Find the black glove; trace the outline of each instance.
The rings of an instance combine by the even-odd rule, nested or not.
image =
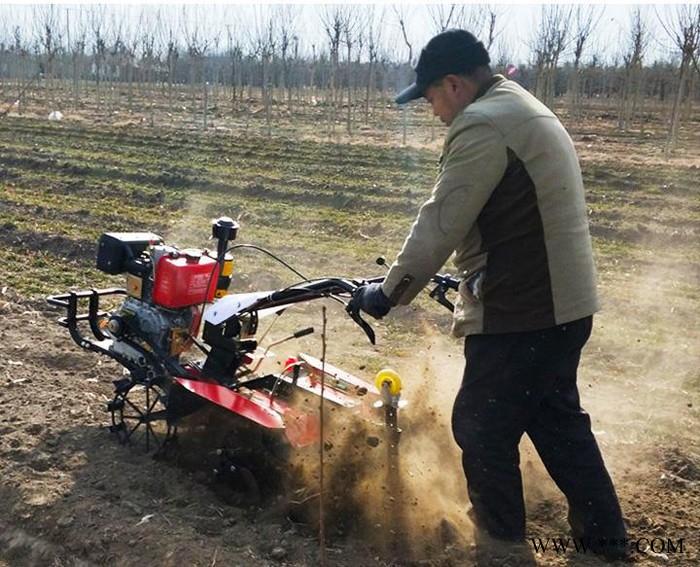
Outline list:
[[[384,294],[381,283],[371,283],[358,288],[353,295],[352,302],[360,309],[374,318],[379,319],[386,315],[391,309],[392,305],[388,297]]]

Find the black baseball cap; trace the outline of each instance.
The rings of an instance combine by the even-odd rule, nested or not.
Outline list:
[[[482,42],[478,41],[474,35],[467,31],[459,29],[452,29],[441,33],[432,38],[422,50],[415,69],[416,75],[416,81],[400,92],[394,99],[399,105],[424,96],[425,90],[428,86],[437,80],[449,74],[469,73],[479,66],[490,64],[490,57]]]

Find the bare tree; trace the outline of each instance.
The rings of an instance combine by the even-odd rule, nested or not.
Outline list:
[[[403,5],[399,6],[393,5],[392,8],[398,24],[402,37],[404,43],[408,50],[406,61],[410,67],[413,63],[413,44],[409,36],[407,24],[410,16]]]
[[[55,105],[56,101],[54,69],[55,59],[61,47],[61,31],[59,27],[57,6],[51,5],[44,5],[33,7],[33,18],[35,23],[38,27],[37,34],[37,43],[43,49],[41,67],[46,95],[46,101],[52,105]]]
[[[272,132],[272,120],[271,107],[272,103],[271,82],[271,76],[270,69],[272,61],[275,56],[277,45],[277,34],[275,30],[275,19],[269,14],[259,10],[256,15],[255,33],[252,39],[252,46],[253,54],[260,58],[262,74],[261,79],[261,93],[265,114],[267,131],[268,137]]]
[[[644,56],[649,44],[649,31],[641,8],[637,7],[631,12],[631,24],[626,51],[622,56],[625,70],[622,86],[620,90],[620,108],[618,126],[622,131],[627,131],[633,123],[643,104],[644,67],[643,62]]]
[[[101,95],[101,87],[103,75],[105,75],[105,68],[107,56],[107,45],[105,27],[105,17],[106,11],[104,6],[95,5],[91,5],[90,10],[89,18],[92,35],[93,71],[96,84],[95,95],[97,112],[100,111],[102,102]]]
[[[300,86],[302,86],[302,79],[300,75],[302,75],[304,66],[300,48],[300,38],[298,34],[295,34],[292,38],[292,63],[290,66],[290,76],[292,80],[292,84],[290,88],[290,93],[293,88],[298,100],[300,96],[299,91]],[[290,98],[290,104],[293,102]],[[290,112],[292,109],[290,105]]]
[[[121,103],[121,88],[117,85],[116,89],[114,83],[123,82],[128,60],[131,58],[129,51],[127,34],[131,34],[129,28],[124,25],[123,19],[117,19],[117,12],[111,11],[111,24],[109,28],[112,32],[111,36],[112,38],[111,44],[107,44],[107,79],[110,84],[106,98],[110,112],[114,107],[119,107]],[[116,94],[117,101],[113,100]]]
[[[678,86],[673,105],[665,150],[665,154],[670,155],[676,149],[680,130],[681,114],[681,109],[684,97],[690,98],[689,87],[694,68],[696,72],[700,73],[698,62],[700,55],[700,4],[676,6],[672,14],[667,14],[666,20],[662,24],[666,32],[672,40],[675,48],[679,49],[681,53],[681,60],[678,78]]]
[[[310,95],[309,99],[312,105],[318,104],[317,103],[316,78],[317,74],[318,58],[316,50],[316,45],[312,43],[311,47],[312,51],[312,56],[310,64],[309,83],[310,91]]]
[[[353,48],[357,45],[361,51],[362,40],[362,36],[356,33],[356,28],[363,26],[358,26],[358,15],[354,6],[349,6],[346,11],[343,23],[343,41],[345,45],[347,54],[346,63],[347,110],[346,121],[346,127],[348,135],[352,135],[352,110],[353,106],[352,93],[353,80],[352,65],[352,56]]]
[[[76,110],[79,106],[79,83],[82,76],[83,68],[83,64],[85,57],[87,31],[81,18],[82,12],[82,7],[77,7],[78,13],[78,17],[73,20],[73,22],[78,21],[71,26],[71,19],[68,11],[74,8],[66,9],[66,31],[67,47],[70,53],[72,84],[72,108]]]
[[[432,5],[428,6],[428,12],[433,23],[433,27],[436,33],[440,33],[449,29],[460,28],[471,32],[485,45],[486,49],[490,50],[496,39],[502,33],[503,28],[499,26],[502,10],[495,5],[487,4],[451,4],[449,5]]]
[[[137,66],[137,49],[142,39],[141,35],[147,27],[144,21],[145,17],[142,9],[137,23],[134,27],[125,25],[121,42],[118,64],[120,68],[119,79],[120,84],[126,83],[127,93],[127,106],[130,113],[133,113],[134,107],[134,83],[139,80],[136,72]],[[143,53],[140,61],[143,65],[144,60]],[[119,87],[117,90],[122,91]]]
[[[517,70],[513,67],[514,59],[511,49],[507,42],[502,40],[497,40],[492,47],[490,51],[491,65],[492,69],[496,72],[508,76]]]
[[[382,102],[381,107],[381,121],[384,122],[387,106],[384,102],[388,97],[388,88],[389,90],[388,82],[391,59],[385,50],[382,50],[378,57],[378,67],[380,71],[380,81],[381,85],[380,90],[380,97]]]
[[[482,41],[490,52],[496,40],[500,37],[503,32],[502,18],[501,17],[505,12],[493,5],[488,5],[484,7],[485,31]]]
[[[581,115],[581,64],[584,51],[594,30],[598,25],[604,13],[604,8],[601,10],[596,6],[591,5],[586,7],[582,5],[577,5],[573,15],[573,33],[572,31],[573,55],[572,69],[569,79],[568,92],[569,90],[570,112],[571,118],[578,119]]]
[[[464,10],[464,6],[455,4],[443,5],[445,4],[430,4],[428,7],[428,12],[433,22],[433,26],[437,33],[443,32],[457,25],[456,22],[460,18],[461,14]]]
[[[535,93],[548,107],[553,108],[554,103],[556,70],[561,56],[567,47],[571,20],[572,8],[562,5],[543,5],[539,22],[535,32],[530,41],[530,48],[534,55],[534,63],[537,74]]]
[[[340,67],[339,63],[340,53],[340,46],[346,26],[347,17],[345,7],[338,5],[327,7],[321,12],[321,18],[328,41],[329,45],[331,70],[330,83],[330,100],[328,105],[330,129],[331,133],[335,134],[336,106],[340,101]]]
[[[163,36],[162,41],[166,50],[165,59],[167,83],[167,89],[168,109],[171,113],[173,109],[173,101],[174,87],[178,70],[178,63],[181,49],[178,38],[178,32],[173,26],[172,22],[168,22],[167,28],[164,24],[159,27]]]
[[[489,49],[499,32],[496,26],[498,12],[495,7],[482,4],[470,4],[468,5],[460,5],[454,12],[449,22],[449,27],[465,29],[473,34]]]
[[[204,57],[203,80],[203,92],[204,96],[203,107],[204,114],[203,119],[203,124],[206,129],[210,103],[215,110],[218,105],[218,91],[219,75],[218,70],[219,66],[218,61],[219,48],[221,40],[221,33],[217,29],[212,35],[211,39],[214,57]]]
[[[155,104],[154,91],[152,87],[154,82],[154,72],[160,62],[161,56],[161,46],[155,32],[161,20],[161,13],[159,9],[152,18],[144,15],[144,21],[143,30],[139,35],[140,59],[140,65],[142,72],[142,95],[148,106],[149,122],[151,126],[154,126],[155,120]]]
[[[231,102],[235,105],[237,98],[237,87],[239,94],[242,90],[242,70],[243,50],[240,36],[235,29],[232,32],[231,25],[227,25],[227,50],[229,59],[230,69]]]
[[[293,60],[292,52],[296,44],[298,48],[298,36],[295,28],[298,15],[298,7],[290,5],[278,6],[275,14],[276,28],[278,35],[279,53],[281,61],[279,72],[279,87],[283,94],[286,94],[288,111],[292,112],[292,77],[291,68]]]
[[[10,111],[16,104],[18,114],[22,115],[26,104],[25,95],[27,91],[31,86],[39,77],[39,73],[33,71],[31,61],[31,52],[28,43],[24,40],[20,26],[14,26],[12,30],[12,36],[9,50],[12,57],[12,65],[13,73],[16,78],[16,87],[17,91],[16,98],[0,115],[0,117],[6,116]]]
[[[183,29],[187,50],[189,67],[190,85],[190,92],[193,115],[196,119],[198,105],[197,104],[197,86],[200,82],[203,87],[203,99],[206,98],[207,90],[206,80],[204,74],[204,60],[213,40],[211,36],[202,30],[196,14],[188,14],[187,9],[188,6],[183,6]],[[206,127],[206,99],[203,104],[203,110],[204,127]]]
[[[376,7],[372,6],[368,15],[367,30],[368,59],[365,98],[365,123],[369,123],[370,103],[372,97],[376,90],[375,83],[376,78],[375,74],[382,42],[382,32],[384,25],[385,12],[383,7],[378,15],[374,12]]]
[[[401,5],[401,7],[393,6],[394,13],[396,17],[403,40],[408,50],[406,64],[401,67],[404,69],[409,70],[413,63],[413,45],[410,40],[407,28],[407,24],[408,16]],[[403,118],[402,123],[402,141],[404,145],[407,143],[407,130],[408,126],[407,113],[407,109],[406,105],[402,105],[402,114]],[[405,84],[409,82],[407,78],[401,82]],[[409,73],[404,73],[404,78],[407,74]]]

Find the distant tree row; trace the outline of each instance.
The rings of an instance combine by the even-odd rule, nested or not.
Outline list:
[[[29,97],[42,98],[47,108],[67,110],[93,106],[98,112],[119,109],[134,111],[137,104],[153,109],[164,102],[169,111],[186,100],[194,115],[206,125],[208,110],[213,107],[262,111],[270,128],[274,119],[273,109],[282,106],[291,114],[297,106],[314,105],[324,107],[330,128],[342,122],[349,133],[390,101],[394,92],[410,81],[419,50],[408,23],[410,6],[335,5],[318,7],[318,41],[303,41],[297,7],[289,5],[256,9],[250,23],[224,26],[225,32],[210,32],[211,27],[183,11],[180,23],[166,16],[166,9],[141,13],[137,21],[127,22],[108,6],[88,6],[78,17],[65,6],[45,5],[33,7],[29,24],[23,26],[4,18],[0,22],[0,105],[0,115],[27,104]],[[682,121],[690,120],[700,98],[700,4],[667,6],[663,13],[632,6],[627,29],[621,30],[617,45],[602,48],[617,55],[603,60],[600,46],[593,43],[605,9],[599,5],[543,5],[527,42],[528,60],[516,63],[503,33],[505,13],[501,5],[430,5],[424,25],[437,32],[456,26],[474,30],[491,52],[493,68],[520,82],[548,105],[566,109],[573,120],[598,101],[614,102],[620,130],[643,127],[648,104],[665,110],[669,152],[674,149]],[[662,41],[650,33],[650,17],[663,29],[664,41],[669,47],[669,58],[649,60],[650,43]]]

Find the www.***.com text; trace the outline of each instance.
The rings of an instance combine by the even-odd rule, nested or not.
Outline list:
[[[677,539],[656,537],[625,538],[621,539],[611,538],[602,538],[594,540],[587,538],[559,537],[552,537],[544,538],[529,538],[535,552],[560,554],[567,553],[586,553],[593,549],[600,550],[606,548],[627,548],[630,552],[646,553],[651,552],[659,554],[685,553],[685,545],[684,538]]]

